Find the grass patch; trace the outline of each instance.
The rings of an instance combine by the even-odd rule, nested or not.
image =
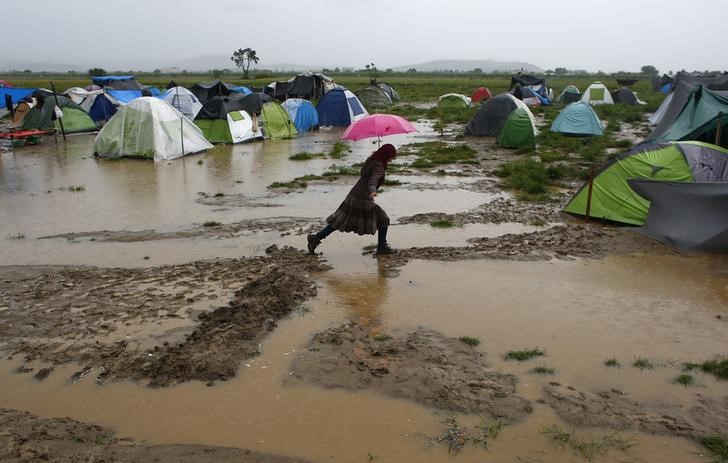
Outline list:
[[[448,219],[439,219],[441,220],[437,220],[430,222],[430,225],[435,228],[451,228],[459,226],[457,225],[450,220]]]
[[[543,366],[538,366],[528,371],[528,373],[532,374],[545,375],[552,375],[555,373],[555,369],[549,367]]]
[[[454,416],[445,421],[446,428],[442,435],[430,439],[431,443],[437,445],[447,445],[449,455],[457,455],[466,445],[477,446],[487,450],[489,440],[495,440],[505,426],[509,425],[508,421],[501,419],[488,423],[481,417],[481,422],[472,430],[460,425],[457,421],[457,417]]]
[[[402,182],[398,180],[394,180],[386,179],[386,177],[382,185],[389,186],[397,186],[402,184]]]
[[[306,188],[308,185],[308,181],[316,180],[321,178],[320,176],[312,175],[305,175],[286,182],[274,182],[269,185],[269,188],[282,188],[295,189]]]
[[[391,336],[384,334],[380,334],[372,337],[373,340],[379,342],[383,342],[392,339]]]
[[[678,384],[686,387],[694,384],[694,377],[690,374],[680,374],[675,377],[672,382],[674,384]]]
[[[701,439],[700,442],[708,451],[710,451],[714,458],[714,461],[722,463],[728,462],[728,440],[722,437],[718,436],[710,436]]]
[[[493,173],[503,179],[503,186],[507,189],[516,191],[520,199],[531,201],[542,201],[548,199],[550,195],[548,189],[553,177],[559,178],[560,174],[557,169],[547,168],[543,163],[530,159],[507,162],[503,164]]]
[[[544,219],[540,217],[535,217],[535,218],[531,220],[530,224],[534,226],[541,227],[548,225],[548,222]]]
[[[406,145],[399,152],[404,155],[414,155],[418,158],[410,164],[411,167],[418,168],[429,168],[433,166],[440,165],[460,163],[472,163],[476,162],[476,150],[465,144],[449,144],[442,142],[425,142]]]
[[[346,143],[340,141],[336,142],[328,153],[328,156],[333,159],[341,159],[346,154],[351,151]]]
[[[503,357],[505,361],[514,360],[520,362],[529,360],[536,357],[543,356],[546,354],[544,350],[537,348],[527,349],[515,351],[510,351],[506,353]]]
[[[573,432],[569,433],[557,425],[552,425],[544,428],[542,432],[549,435],[555,443],[564,448],[569,448],[588,462],[593,462],[596,458],[606,456],[610,450],[616,450],[625,451],[635,445],[634,438],[625,439],[618,433],[608,434],[600,436],[580,437]]]
[[[648,369],[653,369],[654,365],[646,358],[642,357],[637,357],[632,364],[633,367],[638,368],[641,370]]]
[[[621,367],[621,365],[618,360],[614,357],[610,357],[612,358],[609,358],[604,361],[604,365],[608,367]]]
[[[373,250],[377,249],[378,245],[376,243],[374,244],[370,244],[362,247],[362,251],[366,252],[371,251],[375,251]]]
[[[334,165],[328,170],[323,173],[321,177],[333,177],[335,178],[341,176],[359,176],[361,173],[359,169],[353,167],[339,166]]]
[[[82,192],[86,190],[86,187],[83,185],[70,185],[67,187],[61,187],[60,190],[65,190],[71,192]]]
[[[206,221],[201,225],[204,227],[215,227],[223,225],[219,222],[215,221]]]
[[[720,357],[701,363],[687,363],[683,365],[683,370],[688,370],[699,369],[704,372],[711,374],[722,380],[728,380],[728,357]]]
[[[314,153],[312,152],[300,152],[289,156],[289,160],[300,161],[310,160],[313,159],[326,157],[326,154],[321,152]]]
[[[220,192],[218,192],[214,194],[214,197],[223,197],[225,196],[224,193]]]
[[[467,336],[463,336],[459,338],[458,339],[458,340],[465,344],[472,346],[476,346],[480,344],[480,340],[478,338]]]
[[[24,233],[16,233],[18,234],[9,235],[8,238],[10,240],[24,240],[26,237]]]

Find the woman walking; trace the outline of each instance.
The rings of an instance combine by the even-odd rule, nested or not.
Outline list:
[[[380,186],[383,184],[388,163],[397,153],[396,148],[390,144],[385,144],[372,154],[365,162],[361,169],[360,177],[338,209],[326,219],[327,224],[319,233],[307,235],[309,253],[314,254],[316,249],[326,237],[336,230],[343,232],[354,232],[360,235],[378,233],[377,255],[388,254],[395,252],[389,245],[387,241],[387,232],[390,221],[386,213],[374,201]]]

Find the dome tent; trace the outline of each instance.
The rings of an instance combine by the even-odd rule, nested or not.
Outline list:
[[[492,96],[490,90],[485,87],[480,87],[475,90],[471,96],[471,103],[477,103],[486,100],[490,99]]]
[[[455,108],[466,108],[470,106],[470,98],[464,95],[460,94],[453,93],[449,93],[443,95],[439,97],[437,104],[438,108],[444,108],[448,109]]]
[[[57,95],[39,89],[32,94],[33,104],[29,104],[28,108],[19,125],[21,130],[38,129],[48,129],[53,128],[59,131],[61,122],[65,133],[72,133],[89,132],[99,130],[95,122],[80,106],[64,95]]]
[[[586,89],[582,95],[581,100],[587,103],[592,105],[599,104],[613,104],[614,102],[610,93],[605,85],[598,81],[593,83]]]
[[[319,124],[322,126],[341,126],[345,127],[369,114],[359,99],[350,91],[342,87],[338,87],[327,92],[324,96],[318,103],[316,107],[319,115]]]
[[[289,98],[280,105],[286,110],[295,127],[298,132],[306,132],[318,127],[318,114],[315,108],[311,102],[307,100],[298,98]]]
[[[175,86],[167,90],[158,97],[174,107],[191,120],[193,120],[202,107],[202,105],[195,95],[190,91],[183,87],[179,86]]]
[[[94,154],[103,158],[134,157],[148,158],[156,161],[173,159],[208,149],[213,147],[203,136],[200,129],[169,104],[155,97],[141,97],[120,108],[97,135],[94,146]]]
[[[568,104],[581,100],[581,94],[579,90],[576,86],[572,85],[568,85],[558,96],[558,101],[564,104]]]
[[[386,92],[392,102],[396,102],[401,100],[401,98],[397,91],[389,84],[385,82],[380,82],[376,84],[377,86],[378,87]]]
[[[359,90],[356,95],[365,107],[369,110],[379,108],[383,108],[391,105],[392,101],[387,92],[378,86],[370,85]]]
[[[635,92],[630,89],[626,87],[622,87],[611,92],[612,98],[615,103],[618,103],[630,105],[645,105],[646,103],[638,98]]]
[[[292,138],[298,134],[293,122],[286,111],[277,101],[271,101],[263,104],[260,116],[260,121],[265,138],[271,139],[286,138]]]
[[[552,132],[560,133],[565,135],[584,136],[594,136],[603,135],[602,124],[591,106],[581,101],[577,101],[568,105],[558,114],[551,127]]]
[[[206,139],[213,143],[239,143],[264,137],[258,126],[257,120],[246,110],[248,106],[241,99],[232,96],[216,96],[208,99],[197,113],[194,123],[199,128]]]
[[[523,108],[516,108],[508,117],[504,126],[497,137],[497,144],[502,147],[509,148],[535,148],[535,138],[536,130],[532,120],[532,116],[529,117],[529,113],[527,109]]]
[[[465,130],[465,135],[486,136],[498,136],[505,125],[511,113],[519,108],[524,108],[532,121],[534,121],[532,114],[526,105],[511,94],[504,93],[495,96],[483,103],[475,115],[467,124]]]

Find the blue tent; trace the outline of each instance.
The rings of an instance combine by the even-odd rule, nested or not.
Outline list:
[[[95,99],[89,110],[89,116],[96,122],[108,121],[117,111],[116,105],[103,93],[100,93]]]
[[[561,111],[554,121],[551,127],[551,131],[567,135],[584,136],[595,136],[602,135],[603,131],[600,121],[596,114],[590,105],[582,101],[578,101],[569,104]]]
[[[281,105],[286,111],[293,122],[298,132],[303,132],[311,130],[319,125],[318,112],[311,102],[307,100],[298,98],[289,98],[282,103]]]
[[[35,91],[39,89],[35,88],[29,88],[7,87],[0,87],[0,107],[4,107],[5,101],[5,95],[10,95],[13,104],[17,104],[21,100],[27,96],[31,95]]]
[[[660,88],[660,92],[664,94],[669,94],[672,89],[672,83],[666,83]]]
[[[244,95],[247,95],[253,93],[248,87],[242,86],[237,86],[229,88],[232,92],[241,93]]]
[[[123,76],[110,75],[106,76],[95,76],[91,78],[94,84],[103,86],[115,81],[124,81],[134,79],[134,76]]]
[[[130,102],[134,99],[142,96],[142,90],[119,90],[107,89],[108,94],[115,99],[121,103],[126,104]]]
[[[359,100],[352,92],[344,88],[335,88],[325,94],[316,107],[318,112],[319,122],[321,126],[341,126],[345,127],[349,125],[353,122],[369,114]]]

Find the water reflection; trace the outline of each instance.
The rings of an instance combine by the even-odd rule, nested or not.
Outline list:
[[[336,296],[349,318],[366,328],[373,334],[382,331],[383,319],[383,305],[388,296],[390,288],[389,279],[387,275],[388,270],[383,263],[378,261],[376,272],[363,273],[351,275],[331,275],[326,280],[326,284],[330,292]]]

